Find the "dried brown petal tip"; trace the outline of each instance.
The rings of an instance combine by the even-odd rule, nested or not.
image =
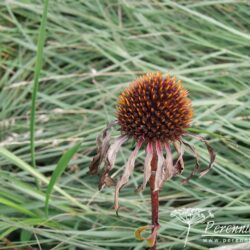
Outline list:
[[[175,77],[172,78],[168,76],[165,79],[160,72],[156,73],[151,73],[143,76],[134,81],[120,96],[118,100],[117,113],[118,123],[120,124],[122,133],[135,138],[136,140],[143,139],[148,142],[153,142],[158,141],[165,142],[178,140],[184,132],[185,129],[189,127],[192,119],[192,114],[191,101],[187,98],[188,92],[181,86],[180,81],[176,81]]]
[[[107,175],[106,175],[102,177],[99,182],[99,190],[101,190],[104,186],[111,187],[116,185],[116,181],[114,179]]]
[[[178,175],[182,173],[184,169],[184,163],[183,159],[184,151],[184,146],[182,140],[178,141],[177,141],[173,143],[176,150],[178,154],[178,158],[174,166],[175,170],[176,170],[175,175]]]
[[[199,159],[198,153],[196,152],[195,148],[188,143],[183,141],[183,144],[190,149],[192,153],[195,158],[196,162],[195,166],[190,175],[185,179],[180,182],[183,184],[187,184],[191,178],[195,175],[195,173],[199,171],[200,168]]]
[[[216,158],[216,154],[212,147],[209,144],[203,137],[198,135],[189,133],[185,133],[184,135],[194,138],[202,142],[206,145],[210,158],[210,161],[207,168],[202,171],[200,171],[200,177],[204,176],[211,168]]]
[[[97,149],[97,153],[95,157],[93,159],[89,167],[89,174],[91,174],[93,175],[98,173],[99,167],[107,152],[109,148],[110,144],[111,134],[110,136],[110,131],[116,124],[117,126],[117,121],[111,121],[107,126],[97,138],[96,141]]]
[[[115,183],[113,179],[110,176],[109,178],[109,173],[114,166],[116,158],[116,156],[121,147],[123,143],[127,141],[127,136],[121,136],[117,138],[109,148],[106,154],[105,156],[104,154],[105,160],[105,164],[104,169],[101,175],[99,183],[99,190],[103,188],[106,184],[106,186],[113,186],[114,182]],[[112,185],[111,184],[112,182]]]

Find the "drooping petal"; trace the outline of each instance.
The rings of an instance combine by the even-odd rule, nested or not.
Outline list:
[[[184,163],[183,158],[184,150],[184,146],[182,142],[183,141],[179,141],[179,144],[176,140],[174,143],[174,146],[178,154],[178,158],[174,166],[175,170],[176,170],[175,175],[178,175],[182,173],[184,169]]]
[[[126,184],[127,184],[129,178],[133,171],[134,167],[135,160],[137,156],[139,150],[142,144],[142,141],[139,141],[136,146],[134,150],[131,154],[125,166],[123,174],[121,178],[117,183],[116,185],[115,192],[114,207],[116,211],[118,211],[119,205],[118,201],[119,197],[119,192],[122,187]]]
[[[114,142],[109,148],[107,152],[105,162],[105,166],[102,174],[100,178],[99,185],[99,189],[101,189],[105,186],[103,185],[112,186],[116,183],[115,182],[109,175],[110,170],[114,167],[115,159],[116,161],[116,156],[121,147],[123,143],[127,141],[128,137],[124,135],[117,138]]]
[[[170,146],[169,144],[165,144],[166,155],[165,176],[165,180],[171,179],[175,174],[175,169],[173,165],[172,153],[171,152]]]
[[[143,183],[137,188],[137,192],[138,190],[139,192],[144,190],[149,179],[150,179],[151,173],[151,163],[153,156],[153,148],[152,143],[148,143],[146,150],[146,155],[144,163],[144,178]]]
[[[110,137],[111,137],[110,133],[110,129],[112,129],[112,127],[116,126],[118,122],[117,123],[117,120],[110,122],[100,135],[97,137],[96,142],[97,148],[97,152],[96,156],[93,159],[89,167],[89,173],[95,175],[93,174],[97,174],[99,169],[99,166],[104,158],[110,145]]]
[[[166,163],[164,158],[162,148],[161,143],[157,141],[156,144],[157,162],[157,167],[155,175],[155,184],[154,191],[158,191],[161,185],[163,178],[164,180],[165,163]]]
[[[193,146],[192,147],[189,143],[182,141],[185,146],[189,148],[192,152],[195,158],[196,162],[195,166],[191,173],[186,179],[182,180],[182,183],[185,184],[193,177],[195,173],[199,171],[200,167],[199,163],[199,159],[198,154]]]
[[[99,167],[103,159],[105,154],[106,154],[108,149],[110,145],[110,133],[106,133],[106,135],[102,134],[98,136],[96,141],[97,147],[97,153],[93,159],[89,167],[89,173],[94,175],[98,173]]]
[[[204,176],[211,168],[213,163],[214,163],[216,156],[216,154],[214,150],[213,149],[205,139],[201,136],[189,133],[185,133],[184,135],[189,136],[198,140],[202,142],[206,145],[208,152],[210,156],[210,160],[209,164],[207,168],[200,172],[200,176]]]

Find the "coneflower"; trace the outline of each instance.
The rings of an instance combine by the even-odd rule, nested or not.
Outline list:
[[[135,160],[141,147],[145,145],[146,151],[146,155],[144,163],[144,176],[142,184],[136,190],[143,191],[149,181],[150,182],[152,210],[152,225],[139,228],[136,232],[136,237],[142,240],[141,232],[149,228],[153,229],[150,237],[146,239],[152,249],[156,249],[156,244],[157,230],[159,229],[158,218],[158,208],[159,204],[158,199],[159,191],[165,182],[175,176],[181,174],[184,168],[183,154],[186,148],[189,148],[193,153],[196,160],[195,166],[190,176],[186,178],[183,182],[187,182],[197,171],[202,176],[208,172],[212,165],[215,159],[215,153],[204,138],[198,135],[188,133],[186,129],[190,126],[192,119],[192,108],[190,99],[188,99],[188,91],[183,88],[181,81],[177,81],[175,77],[166,76],[164,78],[160,72],[147,74],[137,79],[126,89],[121,94],[118,99],[117,110],[117,120],[111,122],[97,138],[97,154],[93,159],[90,168],[90,174],[98,174],[99,166],[104,160],[104,167],[100,176],[99,189],[101,189],[105,186],[115,186],[114,208],[117,212],[119,207],[118,200],[119,193],[122,187],[127,184],[128,180],[134,169]],[[114,166],[117,153],[125,142],[130,138],[134,139],[136,143],[135,149],[129,157],[125,165],[123,174],[117,182],[109,175],[110,171]],[[200,172],[198,157],[194,147],[183,140],[183,137],[189,137],[197,139],[205,143],[210,156],[210,162],[207,168]],[[111,143],[111,129],[117,127],[122,134]],[[171,150],[171,143],[177,152],[177,161],[173,161]],[[167,154],[164,158],[164,150]]]

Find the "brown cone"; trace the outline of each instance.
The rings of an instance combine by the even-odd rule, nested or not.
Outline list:
[[[148,142],[153,142],[157,140],[162,142],[166,142],[178,140],[185,131],[184,130],[189,127],[192,119],[192,114],[191,101],[187,98],[188,93],[182,86],[180,81],[176,81],[175,77],[171,78],[170,76],[163,78],[160,72],[147,74],[137,79],[126,89],[122,92],[118,99],[117,112],[118,123],[120,124],[122,133],[135,138],[136,140],[143,139]]]

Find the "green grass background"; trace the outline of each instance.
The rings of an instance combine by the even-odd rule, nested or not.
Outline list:
[[[169,214],[175,208],[187,207],[212,208],[215,222],[223,225],[237,223],[241,225],[249,224],[250,170],[249,166],[250,116],[249,80],[250,70],[250,2],[231,0],[204,1],[198,0],[163,1],[95,0],[91,1],[77,0],[51,0],[48,7],[45,45],[42,53],[43,34],[38,38],[44,3],[37,0],[1,0],[0,5],[0,182],[0,249],[32,249],[81,249],[146,249],[146,243],[134,240],[134,232],[136,228],[150,223],[150,198],[148,190],[140,194],[134,193],[134,189],[141,183],[144,152],[140,152],[136,165],[136,171],[120,195],[120,203],[122,207],[119,218],[112,209],[114,189],[110,188],[99,192],[97,188],[98,178],[87,175],[88,167],[94,152],[96,136],[115,115],[116,98],[123,88],[139,75],[151,71],[175,74],[189,91],[195,114],[193,122],[193,130],[207,137],[217,153],[217,160],[212,170],[203,178],[194,177],[187,185],[180,185],[181,176],[166,183],[161,193],[159,242],[158,249],[184,249],[183,245],[187,227]],[[45,198],[47,185],[59,159],[65,152],[78,142],[83,142],[51,193],[48,219],[45,214]],[[36,168],[32,167],[30,144],[31,103],[35,70],[39,85],[37,95],[35,124]],[[200,224],[192,228],[186,249],[207,249],[217,244],[203,242],[201,236],[206,225]],[[121,174],[122,167],[133,147],[132,143],[123,148],[117,159],[114,176]],[[208,155],[203,145],[192,140],[200,155],[204,167],[208,162]],[[184,177],[189,174],[194,166],[194,159],[186,153]],[[43,65],[39,64],[39,56],[43,58]],[[37,58],[38,41],[41,45]],[[41,186],[38,190],[36,182]]]

